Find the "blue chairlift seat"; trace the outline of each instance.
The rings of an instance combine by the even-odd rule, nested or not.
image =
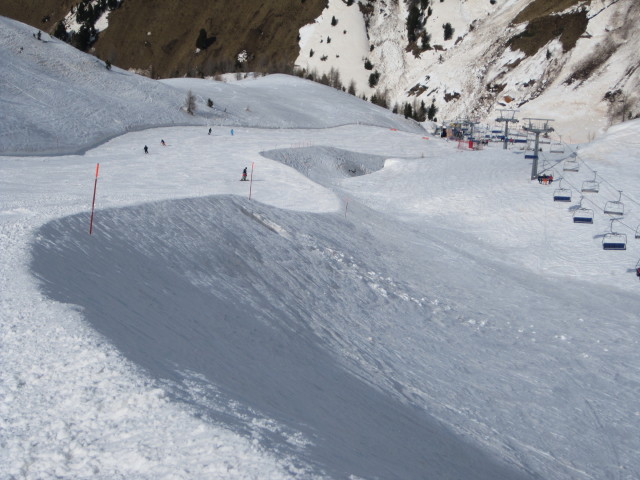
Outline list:
[[[553,196],[553,200],[557,202],[571,202],[571,190],[569,189],[560,188],[560,189],[555,190]]]
[[[626,234],[622,234],[613,232],[605,234],[602,242],[603,250],[626,250],[626,246],[627,240]]]
[[[573,223],[586,224],[593,224],[594,213],[592,209],[580,208],[576,210],[573,216]]]

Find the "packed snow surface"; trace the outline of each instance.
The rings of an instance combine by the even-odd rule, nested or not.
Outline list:
[[[125,72],[103,73],[122,76],[119,92],[93,102],[107,88],[101,67],[86,76],[80,66],[89,59],[54,41],[13,49],[19,32],[30,42],[30,29],[2,19],[0,26],[0,76],[11,79],[12,95],[2,88],[0,126],[4,156],[0,158],[0,478],[66,478],[239,478],[634,479],[640,477],[640,367],[636,228],[640,223],[640,180],[636,162],[640,122],[625,122],[594,143],[540,153],[540,169],[556,177],[550,186],[530,180],[531,162],[522,150],[489,143],[482,151],[436,137],[399,117],[331,89],[292,77],[274,76],[230,84],[188,78],[156,83]],[[188,90],[216,107],[192,118],[177,107],[170,113],[159,98],[183,99]],[[87,91],[84,111],[72,90],[50,85],[60,71]],[[601,244],[615,233],[626,238],[626,251],[604,251]],[[572,223],[582,195],[582,207],[593,210],[593,224]],[[619,198],[625,214],[613,222],[603,211]],[[597,179],[598,193],[580,193],[582,183]],[[553,202],[557,190],[571,195],[571,202]],[[91,236],[88,229],[95,185],[96,205]],[[36,107],[48,103],[70,106],[68,111]],[[122,97],[143,98],[132,111]],[[55,132],[65,132],[65,139],[50,148]],[[54,56],[35,52],[50,46],[60,50]],[[239,182],[243,167],[249,168],[250,181]],[[575,159],[580,171],[564,170]],[[22,55],[20,71],[12,65]]]

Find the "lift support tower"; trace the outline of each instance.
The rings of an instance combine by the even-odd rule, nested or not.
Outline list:
[[[508,145],[508,138],[509,124],[510,122],[517,123],[520,121],[514,117],[517,110],[507,109],[497,109],[500,113],[500,117],[495,120],[498,122],[504,122],[505,124],[503,149],[507,149]]]
[[[532,163],[531,180],[536,179],[538,175],[538,163],[539,141],[539,137],[542,132],[546,134],[554,131],[554,129],[549,126],[549,122],[554,121],[551,119],[546,119],[526,118],[523,120],[528,123],[522,127],[524,131],[530,132],[535,134],[535,145]]]

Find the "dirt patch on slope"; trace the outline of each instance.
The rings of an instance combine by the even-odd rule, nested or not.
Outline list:
[[[590,4],[590,0],[535,0],[528,5],[513,19],[512,24],[517,24],[534,20],[546,16],[561,12],[580,4],[586,5]]]
[[[587,11],[581,10],[562,15],[548,15],[541,17],[530,19],[528,24],[524,31],[511,39],[508,43],[512,50],[519,50],[523,52],[528,56],[532,56],[541,48],[553,39],[558,38],[562,44],[564,53],[574,48],[578,40],[586,31],[588,24]]]

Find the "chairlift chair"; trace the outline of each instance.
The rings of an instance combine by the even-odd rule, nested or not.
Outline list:
[[[583,208],[581,207],[574,212],[573,219],[573,223],[584,224],[593,224],[594,212],[592,209]]]
[[[578,208],[574,213],[573,218],[573,223],[586,224],[593,224],[594,210],[583,207],[583,197],[581,197],[580,202]]]
[[[580,166],[577,160],[573,159],[569,160],[566,160],[563,165],[563,171],[578,172]]]
[[[597,177],[597,172],[594,171],[594,179],[592,180],[584,181],[582,185],[581,191],[585,193],[598,193],[599,191],[599,181],[598,183],[596,179]]]
[[[560,179],[558,189],[554,190],[553,198],[554,202],[571,202],[571,198],[572,194],[571,189],[562,188],[562,179]]]
[[[626,250],[626,246],[627,238],[626,234],[612,232],[604,235],[603,242],[603,250]]]
[[[565,151],[564,145],[560,142],[552,142],[550,148],[550,153],[564,153]]]
[[[611,219],[610,232],[605,234],[602,242],[603,250],[626,250],[627,238],[626,234],[615,232],[613,230],[613,223],[616,219]]]
[[[619,191],[619,199],[616,201],[610,201],[606,202],[604,209],[604,213],[608,215],[613,216],[619,217],[624,215],[624,203],[621,201],[622,191]]]
[[[640,224],[636,229],[635,233],[635,237],[636,239],[640,239]]]

